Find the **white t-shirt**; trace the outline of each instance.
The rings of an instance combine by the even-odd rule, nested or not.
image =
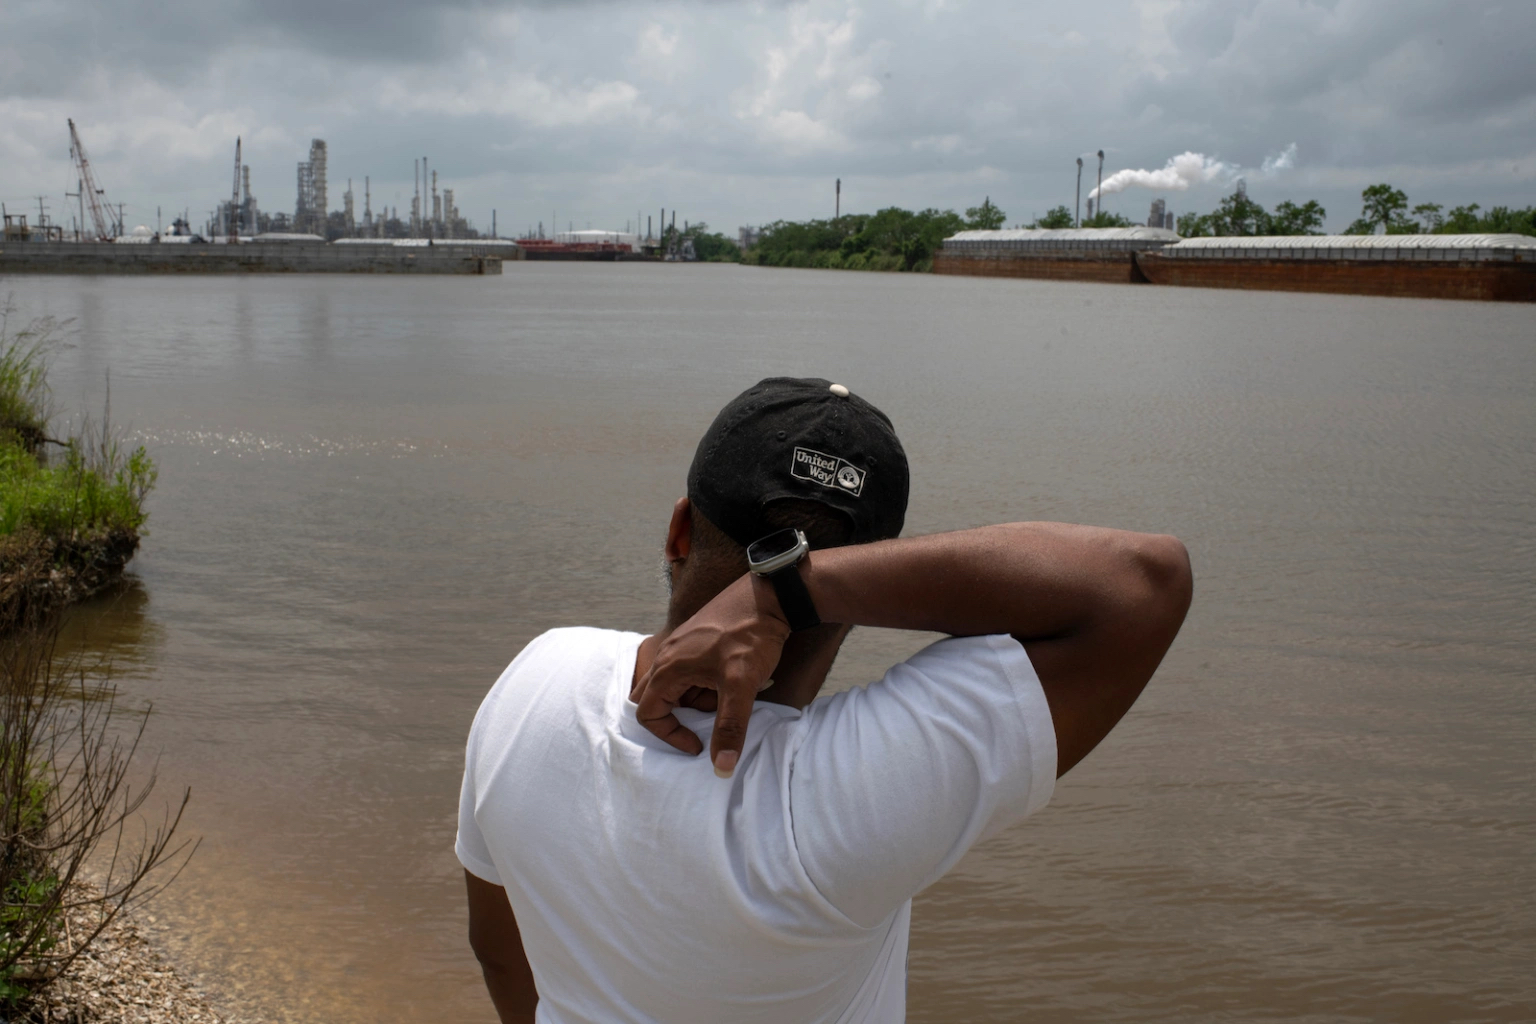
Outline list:
[[[640,725],[629,693],[640,634],[575,627],[548,632],[528,644],[482,702],[468,740],[456,852],[467,871],[507,889],[540,996],[537,1020],[543,1024],[646,1022],[661,1024],[883,1024],[904,1020],[910,899],[952,867],[971,846],[1045,806],[1053,792],[1057,754],[1048,704],[1023,646],[1006,635],[941,640],[891,669],[875,684],[818,699],[802,711],[763,702],[755,704],[739,766],[731,780],[716,778],[707,755],[685,756]],[[714,714],[679,708],[677,715],[708,747]]]

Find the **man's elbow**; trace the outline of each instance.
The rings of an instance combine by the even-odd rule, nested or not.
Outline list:
[[[1192,600],[1193,574],[1187,547],[1177,538],[1169,535],[1140,535],[1132,548],[1131,557],[1137,582],[1136,588],[1142,609],[1149,622],[1158,624],[1167,630],[1169,642],[1181,626]]]
[[[506,943],[504,937],[487,935],[484,930],[471,927],[469,934],[469,944],[477,961],[486,973],[500,975],[510,972],[518,965],[517,960],[506,947]]]

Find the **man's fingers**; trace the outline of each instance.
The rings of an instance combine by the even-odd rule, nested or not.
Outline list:
[[[680,751],[690,755],[697,755],[703,751],[703,746],[696,734],[682,726],[673,713],[669,712],[660,717],[651,719],[640,718],[641,723],[651,732]]]
[[[737,765],[744,743],[753,707],[754,693],[740,693],[738,688],[727,688],[719,691],[719,703],[711,744],[711,758],[717,777],[730,778]]]
[[[713,714],[718,708],[718,695],[716,690],[695,686],[690,688],[679,701],[679,705],[685,707]]]
[[[683,693],[671,694],[665,686],[653,685],[653,675],[648,673],[640,688],[640,697],[637,703],[636,716],[639,722],[659,738],[686,754],[696,755],[702,752],[703,746],[696,734],[681,725],[673,712]]]

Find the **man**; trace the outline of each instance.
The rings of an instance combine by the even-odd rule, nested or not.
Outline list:
[[[652,637],[594,629],[552,630],[528,644],[484,700],[468,740],[457,850],[467,874],[471,943],[502,1021],[882,1024],[904,1019],[910,901],[977,843],[1044,806],[1057,779],[1091,750],[1132,705],[1176,635],[1190,601],[1191,575],[1184,547],[1173,538],[1058,524],[1008,524],[898,541],[909,490],[906,457],[886,416],[845,387],[823,380],[765,379],[724,408],[701,441],[664,542],[672,591],[664,627]],[[840,644],[854,624],[951,633],[868,686],[817,698]]]

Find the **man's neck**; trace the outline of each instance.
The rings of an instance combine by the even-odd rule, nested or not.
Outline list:
[[[756,700],[801,709],[814,700],[824,683],[849,628],[838,624],[827,623],[791,636],[785,646],[770,685],[759,693]],[[637,652],[632,684],[632,693],[649,669],[661,644],[674,628],[670,625],[643,640]]]

